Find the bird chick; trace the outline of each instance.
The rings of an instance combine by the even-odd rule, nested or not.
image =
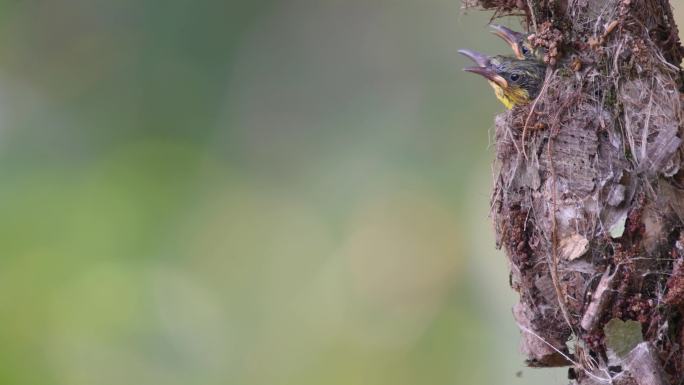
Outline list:
[[[518,59],[523,60],[537,60],[542,61],[544,53],[542,49],[533,47],[531,43],[528,39],[529,34],[526,34],[514,31],[504,26],[495,24],[491,24],[490,27],[494,30],[493,33],[501,38],[508,43]]]
[[[458,52],[473,60],[478,65],[464,68],[465,71],[480,75],[487,79],[493,89],[498,100],[502,102],[506,108],[510,109],[519,105],[526,105],[536,98],[543,85],[546,67],[543,63],[536,60],[520,60],[515,57],[498,55],[490,56],[474,51],[463,49]]]

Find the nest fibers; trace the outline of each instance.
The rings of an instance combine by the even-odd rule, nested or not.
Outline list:
[[[675,325],[658,306],[666,302],[672,306],[684,304],[684,267],[673,273],[673,258],[684,258],[684,238],[677,244],[684,214],[682,155],[682,114],[679,89],[682,52],[669,4],[661,0],[632,0],[547,2],[541,1],[467,1],[466,5],[497,9],[497,13],[525,15],[535,34],[529,40],[546,50],[547,73],[544,87],[537,99],[528,106],[517,107],[496,117],[496,152],[497,174],[492,200],[492,214],[497,232],[497,246],[504,247],[511,263],[511,285],[521,296],[513,312],[523,332],[522,348],[530,365],[547,366],[575,365],[579,376],[588,376],[601,383],[617,379],[606,368],[621,364],[606,349],[602,327],[612,318],[640,321],[646,339],[658,347],[660,355],[672,353],[683,336],[682,325]],[[683,362],[671,359],[660,365],[670,373],[683,373]],[[681,283],[682,289],[673,288],[676,277]]]

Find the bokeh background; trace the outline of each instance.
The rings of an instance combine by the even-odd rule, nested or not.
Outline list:
[[[487,31],[488,13],[461,12],[459,0],[165,0],[1,0],[0,13],[0,384],[108,385],[131,384],[266,385],[565,384],[566,370],[542,371],[525,368],[517,351],[518,333],[509,310],[515,299],[508,287],[505,257],[496,251],[488,218],[492,155],[489,140],[493,115],[501,110],[484,81],[459,70],[469,62],[455,52],[461,47],[507,53],[505,45]]]

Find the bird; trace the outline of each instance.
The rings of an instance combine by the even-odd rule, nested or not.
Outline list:
[[[501,38],[509,44],[514,52],[516,57],[521,60],[537,60],[541,61],[543,58],[543,53],[542,49],[533,47],[528,38],[531,34],[526,34],[512,30],[504,26],[495,24],[491,24],[490,27],[494,30],[493,33]]]
[[[520,106],[528,104],[537,97],[543,85],[546,69],[546,65],[538,60],[519,59],[513,56],[507,56],[501,55],[489,56],[479,52],[465,49],[457,51],[470,58],[478,65],[464,68],[465,71],[480,75],[487,79],[494,91],[497,98],[506,108],[511,109],[515,106]]]

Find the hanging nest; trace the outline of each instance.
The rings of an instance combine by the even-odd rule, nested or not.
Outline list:
[[[521,297],[513,312],[522,333],[522,349],[530,366],[573,366],[571,377],[580,383],[680,384],[684,379],[684,316],[684,168],[682,164],[682,104],[680,100],[682,48],[668,2],[655,0],[561,1],[471,1],[464,5],[496,10],[495,16],[524,15],[524,23],[533,31],[530,41],[545,51],[544,61],[549,65],[544,86],[536,100],[527,106],[517,107],[496,117],[496,180],[492,197],[492,215],[496,230],[498,247],[503,247],[510,262],[511,285]],[[643,341],[622,355],[614,345],[610,327],[616,322],[638,322]]]

